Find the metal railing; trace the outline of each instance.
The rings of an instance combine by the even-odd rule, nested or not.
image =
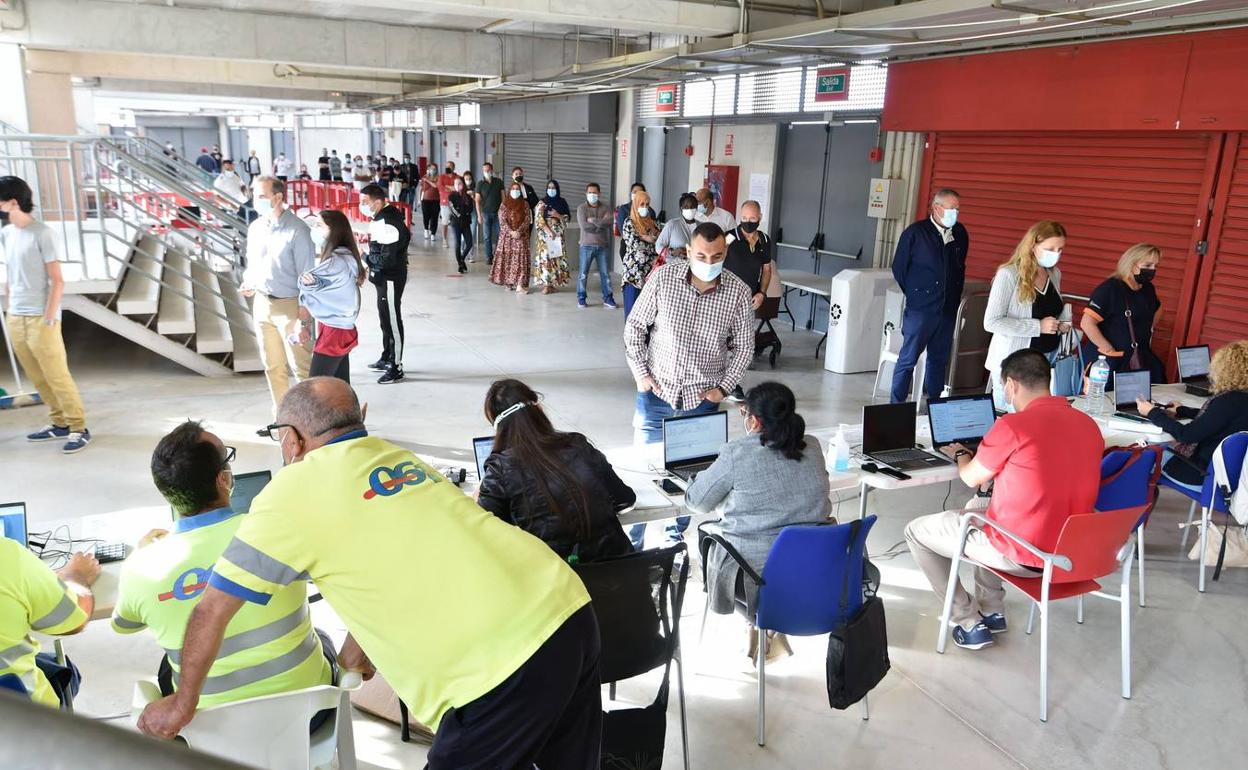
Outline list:
[[[241,271],[241,256],[245,251],[245,230],[223,220],[242,223],[217,201],[215,192],[197,194],[178,187],[171,175],[155,170],[117,143],[103,137],[20,134],[0,132],[0,173],[20,176],[32,186],[39,220],[57,232],[61,261],[77,268],[66,272],[66,282],[98,282],[102,291],[83,292],[108,295],[104,303],[110,306],[117,297],[125,271],[142,276],[190,302],[194,309],[220,318],[236,334],[253,335],[249,324],[230,318],[231,305],[245,319],[251,312],[233,293],[195,279],[193,265],[198,264],[223,280],[236,281]],[[163,263],[160,275],[147,271],[131,257],[137,253]],[[184,272],[162,258],[172,248],[188,259],[188,269]],[[185,278],[192,289],[188,293],[166,279],[175,275]],[[194,286],[211,298],[204,302],[195,297]],[[218,312],[215,300],[220,300],[227,312]]]

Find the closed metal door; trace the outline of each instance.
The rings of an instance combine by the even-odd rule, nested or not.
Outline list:
[[[552,141],[551,176],[559,182],[562,194],[573,211],[585,201],[586,186],[591,182],[597,183],[602,190],[611,190],[614,137],[610,134],[555,134]],[[540,182],[531,181],[540,196],[544,193],[544,179]]]
[[[504,180],[510,180],[512,168],[519,166],[523,169],[526,183],[533,185],[535,190],[542,186],[549,177],[551,172],[550,164],[551,158],[551,135],[547,133],[509,133],[504,135],[503,152],[505,168],[501,167],[496,169]]]
[[[1243,299],[1248,296],[1248,134],[1230,134],[1226,141],[1208,242],[1208,252],[1201,266],[1191,321],[1184,342],[1188,344],[1210,344],[1212,351],[1230,342],[1248,337],[1248,306]]]

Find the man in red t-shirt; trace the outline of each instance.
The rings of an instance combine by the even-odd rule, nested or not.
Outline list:
[[[1004,359],[1000,372],[1006,405],[1015,413],[1003,415],[985,435],[976,453],[957,443],[943,448],[958,463],[961,480],[974,488],[996,479],[986,516],[1043,551],[1051,553],[1068,516],[1092,512],[1100,484],[1100,460],[1105,444],[1095,420],[1070,406],[1064,398],[1050,395],[1050,365],[1044,354],[1025,348]],[[979,649],[993,643],[993,634],[1006,632],[1003,580],[984,567],[1012,574],[1036,577],[1042,570],[1043,562],[991,527],[985,531],[971,530],[963,554],[979,565],[975,569],[976,597],[972,598],[959,582],[955,589],[951,618],[955,643],[967,649]],[[953,510],[914,519],[904,530],[913,557],[939,597],[944,598],[953,555],[958,549],[961,511]]]
[[[444,172],[439,176],[438,182],[443,243],[444,248],[448,246],[448,228],[450,221],[450,211],[449,198],[454,189],[455,181],[459,178],[455,172],[455,162],[447,161]]]

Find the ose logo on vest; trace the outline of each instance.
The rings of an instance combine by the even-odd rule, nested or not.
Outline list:
[[[406,485],[418,485],[428,480],[437,483],[442,480],[436,476],[431,476],[413,462],[405,461],[393,467],[380,466],[372,470],[369,477],[369,489],[363,493],[364,499],[368,500],[378,496],[387,497],[398,493]]]
[[[174,599],[181,601],[193,599],[199,596],[204,590],[212,573],[211,568],[202,568],[194,567],[185,571],[175,579],[171,591],[159,594],[157,599],[162,602]]]

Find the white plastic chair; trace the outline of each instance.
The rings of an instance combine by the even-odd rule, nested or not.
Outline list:
[[[350,693],[362,685],[359,673],[343,672],[339,686],[326,685],[254,698],[202,709],[180,735],[192,749],[247,765],[270,770],[306,770],[332,766],[336,754],[340,770],[356,770],[356,760],[351,715]],[[162,697],[156,680],[136,681],[131,710],[131,720],[134,725],[146,706]],[[337,713],[313,733],[309,733],[309,723],[316,712],[335,707]]]
[[[878,366],[872,393],[872,399],[878,394],[885,363],[892,363],[894,372],[903,341],[903,336],[899,328],[884,331]],[[913,373],[912,392],[919,394],[923,393],[923,388],[926,363],[926,352],[923,352],[916,363]],[[891,371],[888,384],[891,389]]]

